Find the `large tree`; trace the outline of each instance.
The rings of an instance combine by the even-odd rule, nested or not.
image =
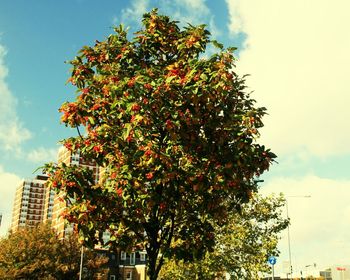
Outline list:
[[[275,157],[273,153],[255,141],[266,108],[259,108],[246,90],[244,77],[239,77],[234,70],[233,48],[224,49],[222,45],[210,39],[210,34],[203,25],[197,26],[189,25],[181,30],[176,22],[154,10],[144,15],[142,22],[143,28],[130,40],[123,26],[116,27],[114,34],[90,47],[84,46],[72,62],[72,74],[69,80],[77,89],[75,100],[61,105],[62,123],[77,129],[80,135],[63,140],[65,147],[74,153],[79,151],[86,160],[95,160],[104,170],[99,182],[95,183],[91,173],[81,167],[49,164],[44,168],[51,177],[50,184],[66,194],[66,199],[73,202],[66,216],[67,220],[76,224],[86,243],[91,245],[102,241],[102,232],[108,230],[111,235],[110,244],[126,250],[141,246],[146,249],[148,256],[148,272],[151,280],[156,279],[165,256],[174,255],[178,258],[189,260],[203,256],[206,251],[212,249],[215,243],[214,220],[224,224],[228,213],[241,207],[258,188],[257,179],[269,166]],[[217,47],[218,52],[209,57],[205,52],[209,43]]]
[[[76,236],[71,235],[64,240],[59,240],[56,234],[47,223],[31,228],[26,227],[8,235],[6,238],[0,239],[0,279],[55,279],[59,280],[74,279],[78,277],[81,254],[81,247]],[[94,275],[109,259],[89,250],[85,250],[85,257],[84,265],[86,273],[82,279],[91,279]]]
[[[227,225],[217,228],[217,238],[215,247],[213,252],[208,252],[202,260],[195,261],[190,263],[169,259],[161,269],[160,278],[165,280],[172,279],[199,279],[203,280],[222,279],[226,279],[226,272],[234,279],[259,279],[262,274],[270,271],[271,267],[267,262],[268,256],[278,256],[279,252],[277,248],[280,233],[287,227],[289,220],[283,217],[283,210],[285,203],[283,196],[274,196],[264,197],[255,195],[249,202],[243,206],[241,213],[230,213]]]

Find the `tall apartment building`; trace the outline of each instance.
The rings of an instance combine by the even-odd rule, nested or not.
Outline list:
[[[129,254],[125,252],[119,252],[120,256],[116,257],[113,253],[110,257],[110,261],[115,263],[109,267],[110,269],[108,279],[137,280],[142,280],[146,279],[146,264],[147,260],[146,251],[140,252],[133,252]],[[68,223],[63,219],[62,214],[67,207],[67,203],[64,198],[64,194],[63,192],[55,194],[53,206],[52,219],[52,226],[56,231],[60,239],[63,238],[73,230],[73,225]],[[99,167],[95,162],[87,161],[78,153],[72,153],[62,146],[58,154],[58,163],[64,163],[67,165],[75,165],[89,168],[94,174],[95,181],[97,183],[105,170]],[[109,233],[107,232],[103,233],[104,238],[109,239]],[[107,251],[103,250],[99,245],[94,248],[105,252],[107,255]],[[117,277],[118,270],[120,275]],[[118,266],[117,272],[116,270],[116,266]]]
[[[56,194],[54,198],[52,217],[52,226],[57,232],[59,237],[62,238],[68,233],[72,231],[73,226],[66,223],[62,216],[62,214],[67,207],[67,203],[64,198],[64,192],[59,192],[61,193]],[[64,163],[67,165],[75,165],[89,168],[94,173],[96,183],[99,179],[99,168],[96,163],[87,161],[78,153],[72,153],[65,148],[66,147],[61,147],[58,153],[58,163]]]
[[[50,222],[51,222],[52,218],[53,208],[54,203],[55,191],[48,186],[45,186],[44,204],[43,217],[43,223]]]
[[[44,175],[37,175],[34,179],[30,180],[23,180],[17,188],[16,191],[13,209],[11,229],[14,232],[18,230],[21,227],[29,226],[30,227],[34,226],[44,220],[50,219],[51,214],[51,210],[44,211],[45,207],[45,198],[47,189],[45,184],[48,177]],[[53,204],[53,196],[49,196],[47,203],[47,205]]]

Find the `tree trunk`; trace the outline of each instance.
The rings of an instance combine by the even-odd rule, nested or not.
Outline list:
[[[156,250],[149,249],[147,253],[148,257],[147,269],[147,273],[149,277],[150,280],[156,280],[158,276],[157,269],[156,270],[157,264],[157,259],[158,255]]]

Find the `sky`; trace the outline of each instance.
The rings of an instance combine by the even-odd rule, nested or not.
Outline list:
[[[82,46],[94,44],[95,40],[102,40],[113,32],[112,26],[122,23],[130,28],[131,33],[138,30],[142,14],[156,7],[163,13],[184,24],[206,24],[213,37],[225,45],[238,47],[236,69],[240,75],[249,74],[247,85],[258,105],[266,107],[269,113],[264,120],[265,126],[261,131],[261,138],[257,141],[269,147],[278,155],[277,162],[263,178],[260,191],[264,194],[283,192],[288,199],[288,213],[291,220],[290,237],[292,263],[296,276],[309,265],[316,263],[316,269],[320,270],[330,266],[350,264],[350,171],[350,131],[348,106],[350,99],[349,71],[350,59],[350,18],[348,14],[350,2],[346,0],[295,0],[291,1],[271,0],[118,0],[60,0],[1,0],[0,5],[0,213],[4,214],[0,232],[2,236],[6,233],[10,222],[15,189],[22,178],[33,178],[35,170],[46,162],[55,160],[60,139],[77,134],[60,123],[58,109],[61,103],[74,98],[74,89],[66,84],[70,66],[64,62],[73,58]],[[283,271],[283,262],[288,260],[287,231],[283,231],[279,247],[281,251],[275,267],[277,274]]]

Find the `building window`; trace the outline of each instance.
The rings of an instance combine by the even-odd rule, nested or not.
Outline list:
[[[109,280],[115,280],[115,278],[116,280],[115,275],[110,275],[110,276]]]
[[[121,254],[121,260],[126,260],[126,252],[122,251]]]
[[[146,254],[144,253],[140,253],[140,261],[145,261],[146,259]]]
[[[132,280],[132,271],[128,271],[126,274],[126,280]]]
[[[130,255],[130,265],[135,265],[135,252],[132,252]]]

